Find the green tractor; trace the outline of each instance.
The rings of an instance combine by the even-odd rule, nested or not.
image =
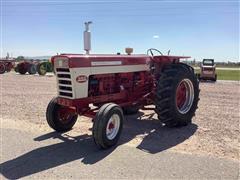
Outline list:
[[[51,62],[45,61],[47,62],[42,62],[37,65],[37,70],[38,74],[43,76],[46,75],[47,72],[53,72],[53,68]]]

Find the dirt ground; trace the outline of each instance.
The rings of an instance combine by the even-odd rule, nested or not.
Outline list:
[[[219,81],[216,83],[200,83],[200,96],[199,107],[193,120],[193,124],[186,127],[169,129],[161,125],[152,111],[142,111],[136,115],[126,117],[124,128],[120,143],[129,145],[151,153],[155,153],[169,149],[183,153],[198,154],[208,154],[219,157],[224,157],[232,159],[239,160],[239,142],[240,138],[239,134],[240,104],[240,84],[236,81]],[[43,131],[41,132],[51,131],[46,122],[45,113],[48,102],[56,95],[56,86],[55,77],[51,75],[42,77],[35,75],[19,75],[12,72],[0,76],[0,106],[2,122],[1,127],[12,127],[26,131]],[[76,136],[80,134],[91,134],[91,129],[92,125],[91,120],[85,117],[79,117],[78,121],[73,130],[65,134],[65,136]]]

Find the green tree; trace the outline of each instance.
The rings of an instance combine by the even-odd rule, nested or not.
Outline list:
[[[24,60],[24,56],[19,56],[15,59],[18,60]]]

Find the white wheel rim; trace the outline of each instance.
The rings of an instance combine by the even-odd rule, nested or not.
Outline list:
[[[109,120],[106,127],[106,135],[109,140],[113,140],[117,135],[119,131],[120,125],[120,116],[117,114],[113,114]]]
[[[183,105],[180,107],[178,107],[177,103],[176,105],[178,110],[181,114],[185,114],[191,109],[194,99],[194,88],[192,83],[191,80],[187,79],[183,79],[179,84],[178,86],[182,85],[180,84],[184,84],[184,85],[186,89],[185,101]]]

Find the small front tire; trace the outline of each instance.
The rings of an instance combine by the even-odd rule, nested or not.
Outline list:
[[[63,132],[71,130],[75,123],[76,123],[78,116],[74,109],[60,105],[57,102],[57,98],[53,98],[49,103],[46,112],[46,116],[47,122],[51,128],[57,131],[58,132]]]
[[[123,123],[124,118],[122,108],[117,105],[113,103],[109,103],[104,105],[99,109],[99,110],[94,119],[93,128],[93,136],[95,144],[99,147],[103,149],[106,149],[111,147],[117,144],[118,141],[122,131]]]

